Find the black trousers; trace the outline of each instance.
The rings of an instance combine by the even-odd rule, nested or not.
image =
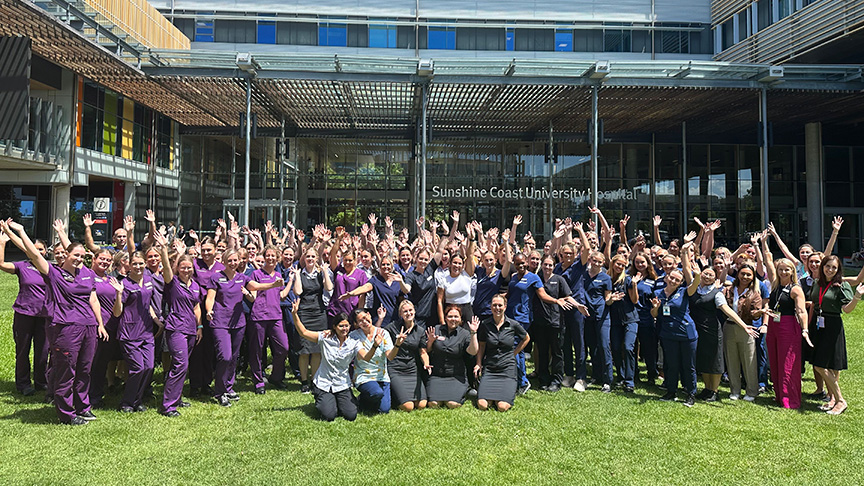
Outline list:
[[[337,392],[328,392],[318,388],[313,383],[312,390],[315,401],[316,408],[321,414],[324,421],[333,421],[336,417],[340,415],[349,421],[355,421],[358,412],[357,401],[350,388]]]
[[[532,341],[535,345],[536,355],[535,363],[536,367],[536,372],[541,384],[546,385],[560,385],[563,379],[564,371],[564,361],[563,346],[564,336],[561,328],[556,328],[543,324],[536,323],[531,328],[531,333]]]

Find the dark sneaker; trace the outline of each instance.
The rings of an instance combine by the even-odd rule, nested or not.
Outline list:
[[[676,401],[676,393],[674,392],[668,392],[659,399],[662,401]]]
[[[552,384],[548,386],[545,391],[552,393],[554,393],[560,391],[561,387],[557,384]]]
[[[625,385],[624,388],[624,392],[627,393],[633,393],[635,392],[635,388],[633,386]]]
[[[33,386],[27,386],[27,387],[20,391],[23,396],[31,396],[35,394],[36,390]]]
[[[181,414],[176,410],[171,410],[173,411],[161,412],[161,415],[168,417],[179,417]]]
[[[279,390],[283,390],[287,389],[287,385],[282,381],[277,381],[273,379],[271,374],[271,376],[268,380],[269,384],[274,388]]]
[[[135,412],[145,412],[147,411],[147,407],[143,405],[138,405],[134,407]]]
[[[719,402],[720,400],[720,396],[718,392],[711,392],[711,395],[705,398],[705,401],[710,403],[713,402]]]
[[[232,401],[236,401],[240,400],[240,395],[235,392],[228,392],[230,393],[226,393],[225,395],[228,399]]]
[[[691,394],[690,394],[686,400],[684,401],[683,405],[687,407],[692,407],[695,403],[695,395]]]
[[[604,384],[601,388],[601,390],[600,391],[604,393],[610,393],[611,391],[611,386],[608,384]]]
[[[708,398],[713,393],[710,389],[705,388],[695,397],[700,400],[704,400]]]
[[[77,417],[79,417],[87,421],[92,421],[97,419],[97,417],[92,413],[93,412],[89,410],[85,412],[80,414],[77,414]]]
[[[182,408],[186,408],[191,407],[191,403],[187,401],[181,400],[179,404],[178,403],[178,407]]]
[[[232,404],[227,395],[223,395],[219,397],[217,397],[217,400],[220,406],[225,407],[230,407]]]
[[[133,407],[129,406],[121,406],[119,409],[120,412],[125,413],[131,413],[135,412],[135,409]]]
[[[310,394],[311,392],[311,388],[309,384],[307,383],[303,383],[303,384],[301,387],[301,393],[306,394]]]
[[[262,386],[263,387],[259,387],[255,388],[255,394],[260,395],[264,395],[266,392],[265,388]]]
[[[84,425],[88,424],[88,421],[80,417],[76,416],[67,425],[76,426]]]

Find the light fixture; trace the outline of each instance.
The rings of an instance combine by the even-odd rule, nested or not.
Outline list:
[[[237,53],[236,57],[235,62],[238,68],[252,75],[256,74],[256,70],[260,69],[260,65],[255,61],[251,53]]]
[[[771,83],[782,80],[784,76],[784,66],[770,66],[767,71],[764,71],[759,74],[758,81],[762,83]]]
[[[420,59],[418,62],[417,71],[417,75],[423,77],[434,77],[434,61],[431,59]]]
[[[604,78],[609,75],[610,71],[610,61],[597,61],[592,67],[588,69],[587,74],[590,79],[595,79],[599,80]]]

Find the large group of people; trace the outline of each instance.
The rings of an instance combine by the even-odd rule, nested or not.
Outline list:
[[[257,394],[286,389],[289,378],[299,380],[301,393],[311,393],[322,418],[355,420],[359,409],[374,413],[460,407],[469,399],[480,409],[508,410],[533,386],[551,394],[566,388],[633,394],[639,381],[647,388],[662,386],[662,401],[682,400],[684,406],[721,401],[720,385],[728,381],[728,400],[751,401],[771,391],[778,407],[797,409],[807,397],[829,414],[838,415],[848,408],[840,386],[840,371],[847,368],[843,314],[851,312],[864,294],[864,272],[848,278],[832,249],[843,219],[834,219],[832,236],[822,253],[806,243],[793,255],[771,224],[733,251],[714,242],[720,221],[704,223],[693,217],[696,230],[663,245],[660,216],[652,219],[653,236],[628,234],[627,215],[613,228],[599,209],[591,207],[592,221],[556,220],[553,233],[540,246],[530,231],[518,238],[522,216],[514,217],[511,228],[486,228],[478,221],[463,221],[455,210],[447,222],[418,220],[413,232],[371,215],[355,235],[340,227],[315,226],[309,235],[291,225],[279,232],[269,221],[259,230],[219,219],[213,236],[179,235],[158,226],[153,211],[146,211],[147,235],[136,245],[134,219],[127,215],[106,248],[93,243],[91,216],[84,215],[84,243],[70,241],[62,221],[53,223],[59,242],[51,246],[30,237],[18,221],[0,221],[0,269],[19,278],[19,292],[14,304],[15,385],[24,396],[42,390],[63,424],[82,425],[97,418],[92,409],[104,406],[106,393],[124,380],[119,410],[126,413],[145,412],[156,383],[165,384],[156,405],[160,414],[176,418],[191,403],[183,398],[184,383],[189,380],[189,395],[208,397],[226,408],[240,400],[236,380],[248,368],[250,388]],[[26,254],[27,260],[13,263],[4,261],[9,240]],[[816,391],[805,395],[801,388],[807,362],[812,366]],[[783,256],[775,259],[770,249],[772,239]],[[164,370],[160,381],[153,373],[158,364]],[[533,373],[525,363],[533,358]]]

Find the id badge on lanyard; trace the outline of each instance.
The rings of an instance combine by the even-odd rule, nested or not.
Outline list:
[[[816,325],[817,329],[823,329],[825,326],[824,316],[822,314],[822,302],[825,295],[830,287],[830,286],[824,288],[824,292],[821,288],[819,294],[819,307],[817,311]]]

